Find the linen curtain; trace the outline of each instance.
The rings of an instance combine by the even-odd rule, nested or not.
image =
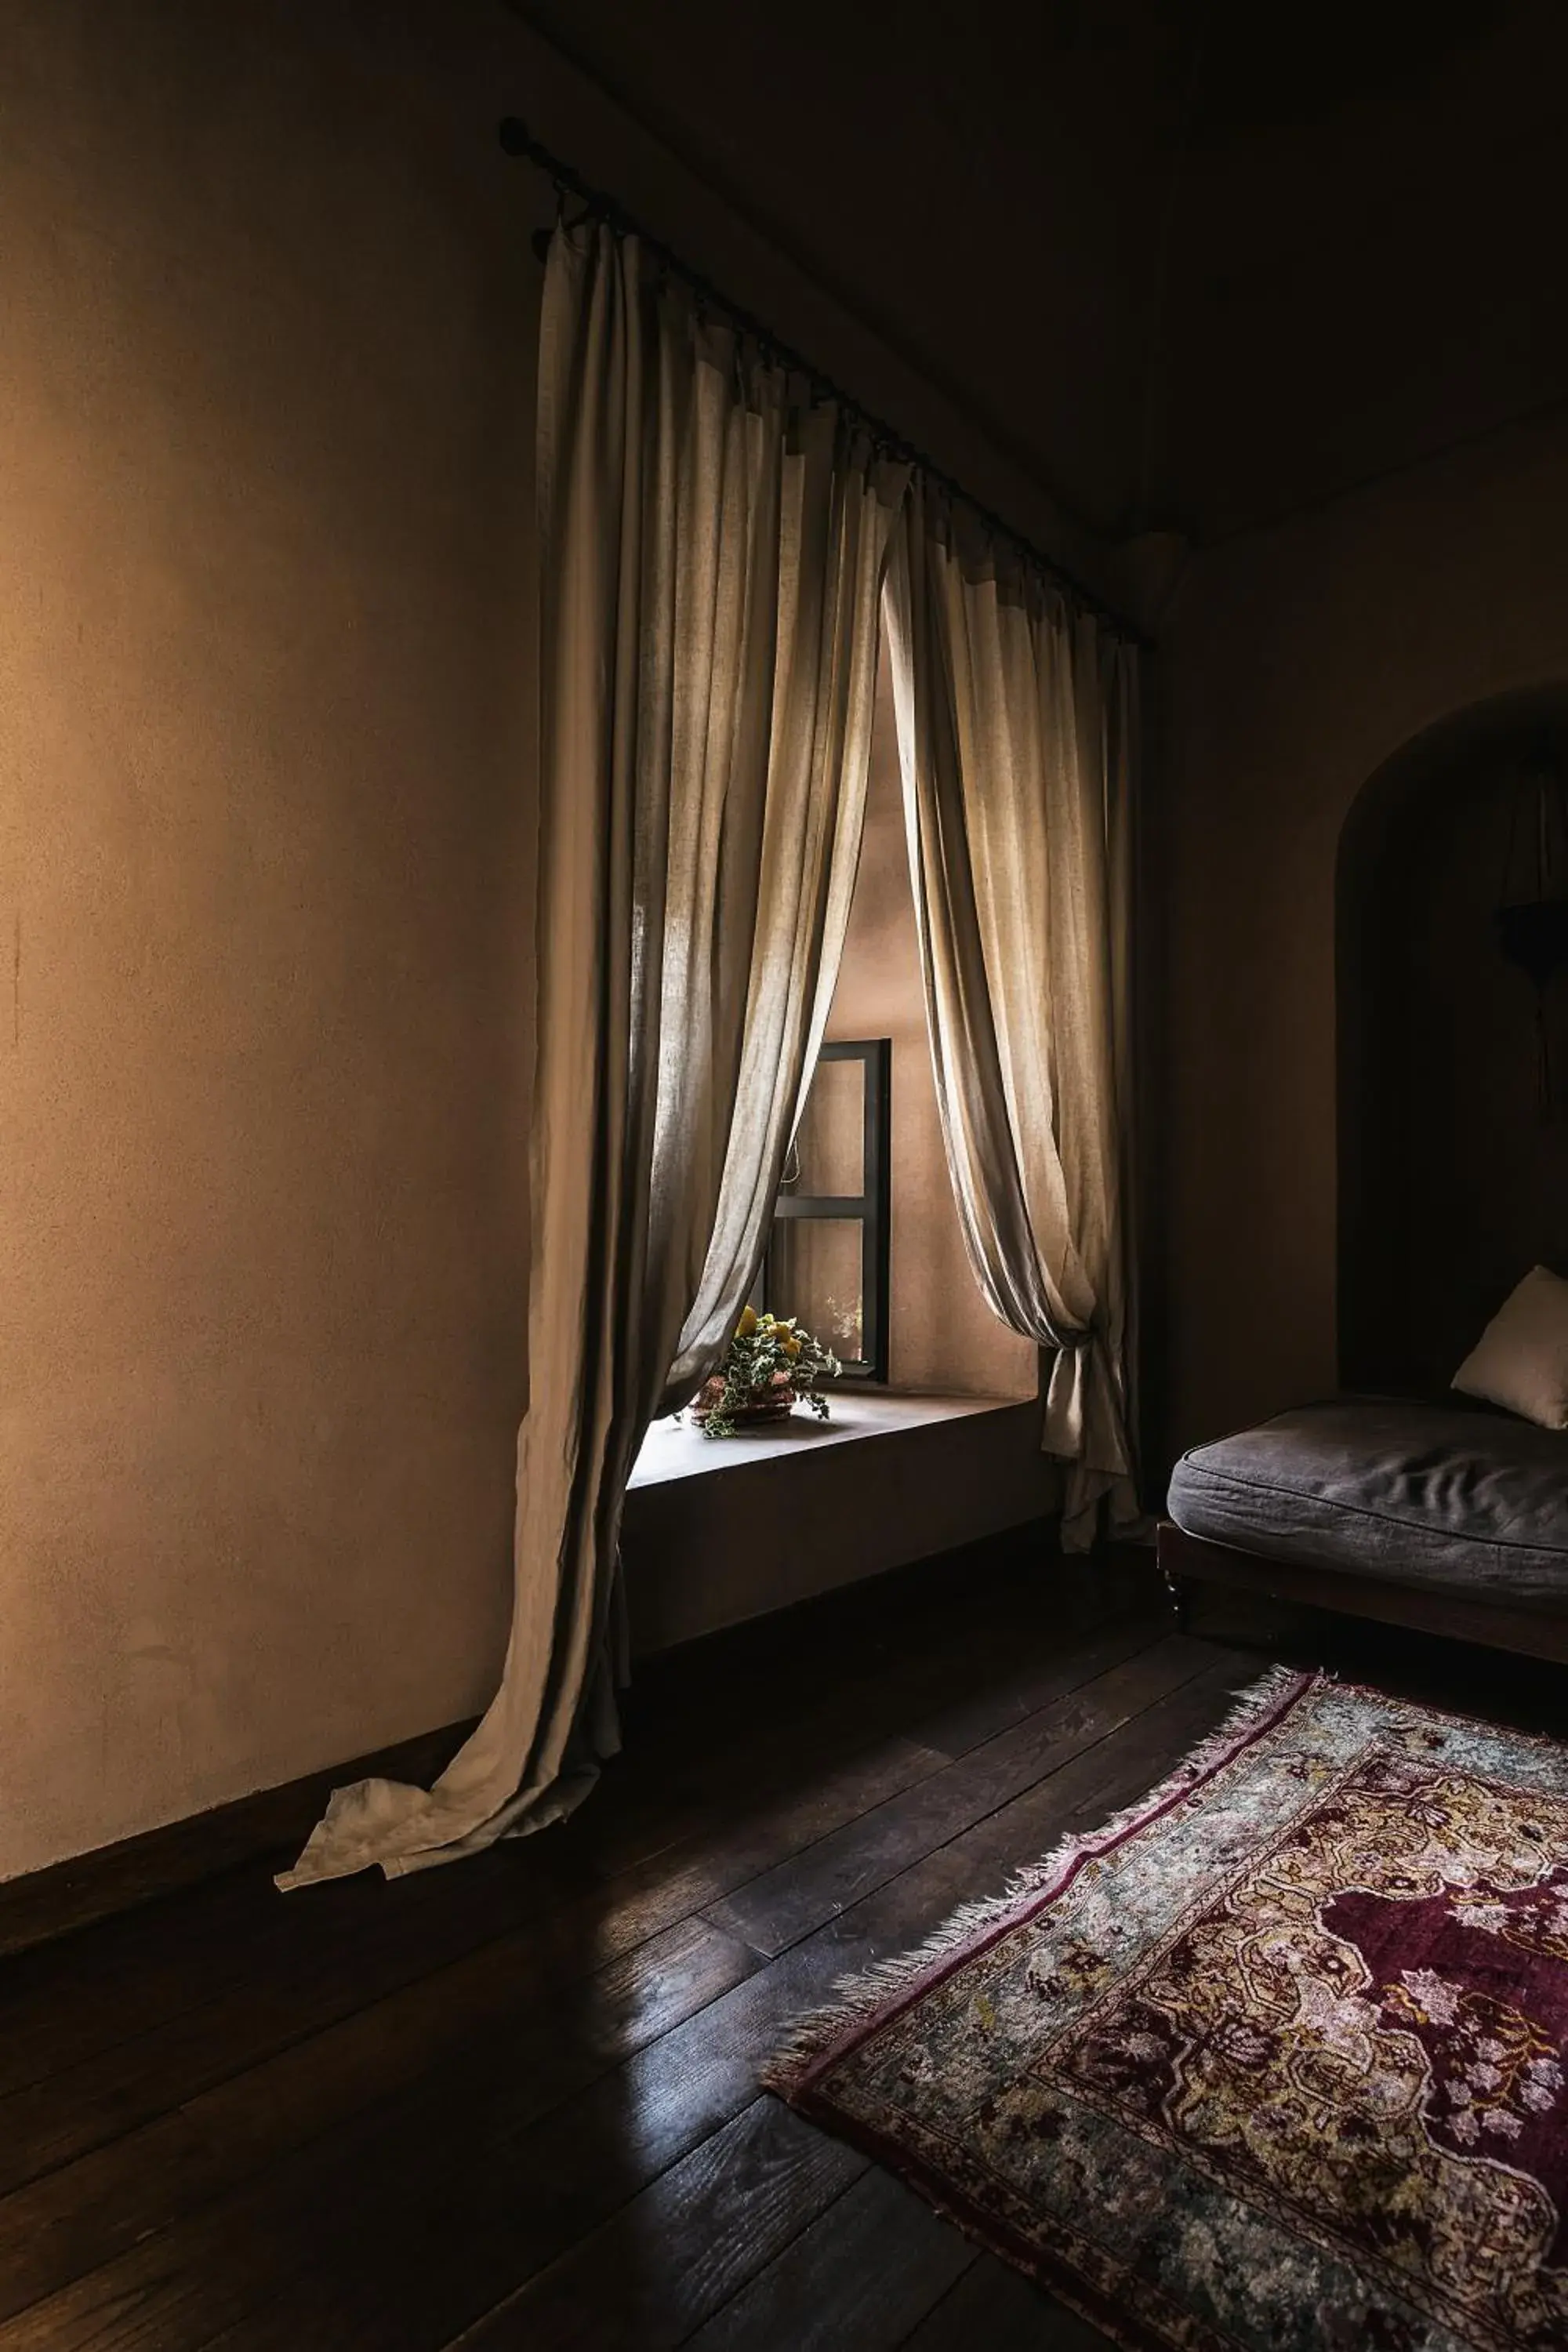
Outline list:
[[[989,538],[976,519],[963,525],[919,481],[911,488],[890,560],[886,602],[912,885],[942,1129],[968,1253],[985,1300],[1003,1321],[1048,1352],[1043,1448],[1068,1464],[1063,1541],[1077,1549],[1091,1541],[1104,1496],[1114,1525],[1136,1520],[1130,1420],[1131,1286],[1129,1278],[1131,803],[1136,706],[1135,652]]]
[[[903,475],[879,463],[859,430],[658,279],[637,242],[597,222],[555,234],[547,268],[541,352],[542,731],[537,1053],[533,1091],[530,1403],[518,1443],[513,1622],[500,1687],[481,1724],[430,1791],[373,1780],[338,1791],[284,1887],[379,1864],[390,1876],[444,1862],[559,1819],[580,1802],[617,1739],[618,1532],[626,1481],[651,1417],[689,1399],[721,1352],[759,1265],[782,1165],[837,970],[862,832],[882,580]]]

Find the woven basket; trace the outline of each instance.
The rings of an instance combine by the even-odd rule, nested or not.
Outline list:
[[[798,1400],[796,1390],[775,1375],[775,1384],[733,1408],[731,1417],[739,1427],[772,1423],[788,1417]],[[691,1419],[699,1424],[704,1423],[723,1395],[724,1381],[715,1374],[704,1385],[690,1407]]]

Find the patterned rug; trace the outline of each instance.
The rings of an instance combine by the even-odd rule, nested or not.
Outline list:
[[[1249,1693],[1224,1730],[1128,1814],[1029,1871],[1001,1900],[964,1912],[923,1950],[843,1988],[837,2007],[804,2022],[765,2078],[797,2107],[900,2170],[940,2208],[1125,2347],[1201,2352],[1453,2352],[1568,2347],[1568,1748],[1316,1677],[1279,1671]]]

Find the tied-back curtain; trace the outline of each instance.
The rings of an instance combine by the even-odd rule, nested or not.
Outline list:
[[[903,475],[879,463],[858,430],[660,282],[636,242],[598,222],[555,235],[548,265],[541,351],[542,762],[529,1409],[518,1439],[513,1623],[500,1691],[475,1733],[429,1792],[374,1780],[338,1791],[285,1887],[379,1864],[391,1875],[444,1862],[559,1819],[582,1800],[615,1744],[620,1609],[616,1542],[627,1478],[652,1415],[691,1395],[721,1354],[760,1262],[785,1150],[837,969],[862,833],[882,580]]]
[[[1135,652],[973,528],[963,546],[952,517],[918,481],[911,489],[891,555],[886,602],[912,883],[939,1106],[949,1166],[971,1263],[992,1311],[1049,1353],[1043,1446],[1068,1465],[1063,1538],[1070,1549],[1089,1543],[1106,1495],[1115,1525],[1136,1519],[1130,1424],[1131,1302],[1129,1279],[1131,803],[1136,704]]]

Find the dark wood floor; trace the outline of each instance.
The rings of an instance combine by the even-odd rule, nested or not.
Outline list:
[[[963,2352],[1097,2347],[1102,2340],[947,2226],[895,2180],[757,2091],[756,2069],[789,2018],[825,1996],[837,1975],[910,1946],[963,1900],[999,1889],[1015,1867],[1138,1795],[1223,1716],[1231,1692],[1267,1663],[1257,1650],[1173,1630],[1144,1559],[1070,1570],[1016,1542],[909,1573],[687,1651],[643,1674],[627,1706],[628,1751],[573,1824],[392,1886],[370,1878],[280,1897],[263,1865],[244,1867],[0,1963],[0,2352],[415,2352],[702,2347],[702,2352]],[[1560,1718],[1565,1677],[1396,1638],[1373,1664],[1436,1696],[1531,1721]]]

